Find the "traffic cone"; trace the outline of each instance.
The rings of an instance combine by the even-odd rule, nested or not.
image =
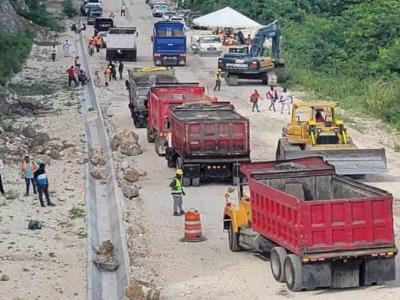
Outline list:
[[[180,241],[185,242],[201,242],[207,240],[202,234],[202,229],[201,224],[200,213],[196,210],[192,211],[187,211],[185,214],[184,233],[184,237],[180,239]]]

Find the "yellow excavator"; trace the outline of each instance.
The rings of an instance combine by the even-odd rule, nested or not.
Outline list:
[[[276,159],[281,160],[312,156],[321,156],[331,164],[335,166],[336,172],[341,175],[360,176],[385,172],[387,168],[385,152],[385,149],[358,149],[353,142],[346,129],[342,120],[336,117],[335,110],[338,105],[336,102],[324,101],[312,103],[312,102],[295,103],[292,108],[291,121],[282,128],[282,137],[278,143],[276,153]]]

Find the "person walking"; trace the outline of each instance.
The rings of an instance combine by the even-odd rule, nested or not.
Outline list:
[[[124,65],[122,62],[123,61],[119,61],[118,71],[120,76],[121,81],[123,79],[123,75]]]
[[[105,86],[109,86],[109,81],[110,83],[111,79],[112,74],[111,76],[112,71],[111,70],[111,66],[107,66],[104,72],[105,82]]]
[[[2,160],[0,160],[0,191],[1,195],[3,195],[4,197],[5,194],[3,185],[2,180],[2,176],[4,169],[4,164]]]
[[[68,73],[68,83],[70,88],[72,82],[76,83],[75,84],[75,86],[78,86],[78,83],[76,77],[76,71],[74,67],[75,66],[71,66],[66,72]]]
[[[43,195],[45,195],[47,202],[47,206],[55,206],[55,204],[50,201],[49,193],[48,189],[49,185],[48,177],[47,174],[45,170],[45,164],[41,163],[40,162],[38,170],[34,173],[34,174],[37,185],[39,200],[42,207],[45,207],[43,200]]]
[[[284,88],[283,91],[283,92],[280,98],[281,108],[281,114],[283,114],[284,108],[287,107],[288,111],[289,116],[290,115],[291,105],[293,102],[293,98],[291,94],[287,89],[288,88]]]
[[[218,91],[220,91],[222,78],[222,70],[220,69],[218,69],[215,76],[215,85],[213,90],[216,91],[218,88]]]
[[[74,60],[74,64],[76,68],[80,69],[81,64],[80,63],[79,56],[76,56]]]
[[[65,57],[69,57],[69,56],[71,45],[67,39],[63,45],[64,55]]]
[[[55,61],[56,57],[56,48],[55,44],[53,44],[51,50],[51,58],[53,62]]]
[[[31,158],[27,155],[22,162],[21,169],[21,178],[25,179],[26,191],[26,192],[25,196],[29,196],[30,185],[32,182],[33,189],[33,193],[36,194],[36,184],[34,178],[34,174],[37,169],[37,164],[33,161],[29,159]]]
[[[182,207],[183,203],[183,197],[181,196],[185,195],[185,193],[183,189],[182,179],[183,173],[182,169],[177,169],[176,171],[176,175],[173,179],[169,185],[171,189],[171,193],[173,198],[173,208],[174,212],[173,215],[175,216],[179,216],[184,214],[185,212]]]
[[[261,96],[257,90],[255,89],[253,93],[250,96],[250,101],[253,105],[252,106],[252,112],[254,112],[254,109],[257,109],[257,112],[260,112],[258,105],[258,102],[260,99],[263,100]]]
[[[121,16],[126,16],[126,5],[123,3],[121,6]]]
[[[271,100],[270,101],[270,105],[268,109],[270,112],[273,109],[274,112],[276,112],[275,103],[278,99],[278,94],[276,88],[275,90],[273,86],[271,86],[266,95],[267,99]]]

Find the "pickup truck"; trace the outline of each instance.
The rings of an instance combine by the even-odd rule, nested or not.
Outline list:
[[[393,196],[387,192],[336,174],[333,166],[324,161],[322,157],[309,157],[282,161],[244,163],[240,165],[239,204],[233,205],[228,192],[226,196],[227,201],[224,210],[224,229],[228,231],[230,249],[234,252],[244,250],[253,251],[269,255],[271,271],[273,276],[278,282],[285,283],[291,291],[309,290],[326,287],[345,288],[370,285],[395,280],[396,275],[395,256],[398,251],[395,245],[393,222]]]
[[[185,25],[180,22],[160,21],[154,24],[152,40],[153,44],[153,61],[155,66],[182,66],[186,65],[186,38]]]
[[[217,98],[213,98],[205,94],[205,88],[198,85],[198,83],[179,83],[175,84],[162,84],[150,88],[148,104],[147,140],[151,143],[155,143],[155,149],[157,154],[161,156],[165,154],[167,149],[171,142],[171,136],[170,109],[172,106],[181,105],[185,103],[197,103],[195,102],[209,103],[216,102]]]
[[[152,9],[152,13],[153,17],[162,17],[163,14],[169,11],[169,7],[167,3],[159,2],[161,3],[155,3]]]
[[[219,36],[217,35],[202,35],[197,37],[192,37],[192,41],[191,48],[193,52],[193,53],[197,53],[201,56],[207,56],[205,55],[212,56],[220,56],[223,50],[223,46]]]
[[[199,186],[200,182],[213,181],[227,181],[237,184],[239,179],[238,172],[239,162],[250,162],[250,132],[249,120],[236,112],[233,105],[229,102],[217,102],[210,104],[194,104],[190,102],[183,105],[171,107],[170,119],[171,127],[171,141],[166,151],[166,156],[169,167],[176,167],[183,170],[183,186]]]
[[[129,108],[136,128],[145,128],[147,123],[148,113],[148,96],[151,86],[154,86],[158,84],[169,83],[177,83],[177,78],[173,75],[175,74],[173,70],[169,70],[164,67],[146,67],[142,68],[138,68],[128,69],[128,79],[126,82],[126,86],[129,92]]]

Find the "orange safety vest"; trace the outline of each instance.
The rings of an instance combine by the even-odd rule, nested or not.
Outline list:
[[[26,168],[27,166],[25,161],[22,161],[22,175],[25,176]],[[32,171],[33,174],[36,170],[36,167],[34,163],[31,160],[30,163],[30,167]]]

